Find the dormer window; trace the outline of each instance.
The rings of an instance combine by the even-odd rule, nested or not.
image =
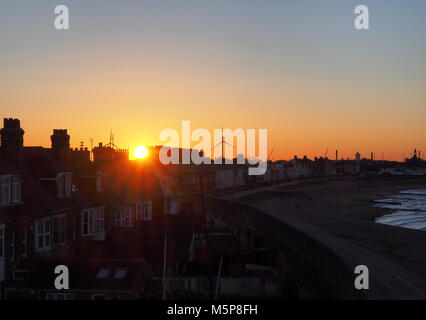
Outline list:
[[[104,279],[108,278],[111,270],[111,268],[102,268],[98,271],[97,278],[100,279]]]
[[[57,182],[57,194],[58,198],[67,198],[71,197],[72,185],[71,186],[72,178],[72,173],[59,173],[56,178]]]
[[[116,279],[123,279],[125,278],[127,274],[128,268],[117,268],[115,272],[114,277]]]

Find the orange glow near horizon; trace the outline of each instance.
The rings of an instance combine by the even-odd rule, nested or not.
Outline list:
[[[181,2],[164,4],[160,1],[134,1],[133,5],[108,4],[97,14],[88,14],[86,2],[73,1],[74,24],[69,32],[56,31],[44,13],[51,11],[50,3],[33,5],[33,10],[22,10],[22,6],[9,1],[8,10],[0,9],[0,36],[9,43],[1,48],[0,71],[0,118],[19,118],[25,132],[23,145],[50,147],[50,137],[53,129],[69,129],[71,147],[96,146],[99,142],[108,143],[111,130],[114,135],[114,144],[129,151],[132,160],[136,147],[160,145],[159,136],[163,129],[172,128],[181,133],[181,121],[191,120],[191,133],[198,128],[205,128],[213,137],[213,130],[221,128],[268,129],[268,156],[273,148],[272,160],[288,160],[294,156],[311,158],[325,156],[335,160],[335,151],[339,149],[339,158],[354,159],[356,151],[368,159],[372,151],[377,159],[401,161],[416,149],[426,153],[426,61],[426,42],[419,30],[426,22],[423,16],[411,19],[402,28],[391,19],[382,20],[379,28],[362,33],[353,29],[352,22],[336,18],[335,10],[323,10],[323,4],[309,3],[312,7],[317,6],[322,14],[309,16],[317,9],[294,11],[284,7],[299,6],[297,1],[256,2],[251,13],[236,2],[224,2],[227,6],[200,4],[195,6]],[[416,9],[414,13],[423,15],[425,10]],[[391,6],[386,3],[383,8],[388,11]]]

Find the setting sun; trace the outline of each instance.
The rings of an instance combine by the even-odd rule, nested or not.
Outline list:
[[[140,159],[144,158],[148,155],[148,151],[146,147],[144,146],[138,146],[135,150],[134,155],[136,159]]]

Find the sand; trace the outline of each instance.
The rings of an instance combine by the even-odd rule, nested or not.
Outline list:
[[[426,187],[426,177],[366,177],[360,178],[350,177],[342,179],[332,179],[317,181],[304,181],[259,189],[232,195],[232,199],[252,204],[267,211],[280,215],[285,215],[315,226],[326,232],[362,247],[393,262],[398,264],[426,279],[426,231],[408,229],[380,224],[373,222],[376,218],[391,212],[392,210],[374,207],[374,200],[408,189],[420,189]]]

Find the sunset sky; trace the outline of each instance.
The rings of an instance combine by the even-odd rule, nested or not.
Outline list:
[[[123,148],[157,144],[160,132],[166,128],[180,129],[181,120],[191,120],[191,128],[268,129],[268,150],[274,149],[273,160],[286,159],[294,155],[321,156],[328,147],[330,158],[338,148],[341,156],[353,158],[357,151],[367,158],[372,150],[378,158],[401,160],[416,148],[426,151],[426,1],[353,0],[222,0],[78,1],[52,0],[35,1],[9,0],[0,2],[0,117],[19,117],[25,132],[25,145],[49,146],[52,128],[65,128],[69,130],[72,146],[76,148],[81,140],[90,147],[90,138],[97,142],[108,142],[110,130],[114,131],[116,144]],[[71,30],[59,31],[54,28],[54,7],[60,4],[69,5]],[[354,8],[361,3],[370,8],[370,31],[359,31],[354,28]]]

